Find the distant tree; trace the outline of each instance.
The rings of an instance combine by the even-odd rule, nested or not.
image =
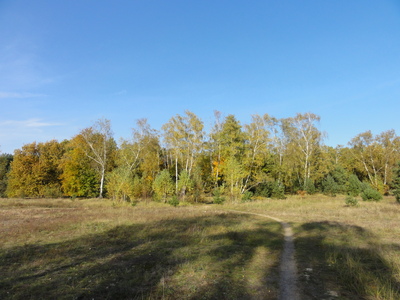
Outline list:
[[[162,126],[165,145],[174,160],[175,178],[175,185],[176,193],[178,193],[178,181],[180,169],[185,170],[189,176],[192,174],[192,170],[195,164],[196,160],[203,148],[203,138],[204,134],[203,130],[204,126],[202,121],[193,113],[189,111],[185,111],[185,116],[177,115],[169,120],[170,121]]]
[[[243,168],[245,176],[242,187],[241,192],[242,193],[251,189],[264,182],[268,179],[267,172],[272,171],[267,165],[271,159],[271,155],[269,147],[271,143],[269,127],[270,129],[271,117],[266,114],[264,116],[256,115],[252,115],[252,123],[244,125],[245,141],[245,145],[244,154],[242,160]]]
[[[398,162],[397,167],[398,168],[394,169],[393,180],[393,185],[392,183],[393,189],[393,193],[398,203],[399,202],[400,204],[400,162]]]
[[[392,178],[393,170],[396,166],[396,162],[400,159],[400,153],[398,150],[400,146],[400,138],[396,135],[394,130],[389,130],[375,136],[370,130],[359,134],[348,143],[352,147],[351,152],[355,160],[355,171],[365,177],[375,189],[383,193],[387,194]]]
[[[349,177],[348,183],[347,186],[347,193],[352,196],[354,197],[359,195],[361,192],[362,188],[362,184],[358,178],[357,175],[353,174],[352,173]]]
[[[242,130],[242,127],[240,123],[234,115],[228,115],[223,122],[221,130],[218,137],[221,145],[221,153],[223,158],[226,159],[233,157],[237,159],[235,160],[241,161],[244,153],[246,136]]]
[[[166,170],[161,171],[156,177],[153,183],[153,188],[155,193],[158,198],[158,199],[162,199],[165,204],[167,200],[167,197],[173,194],[174,189],[174,185],[171,177],[168,171],[169,170],[164,169]]]
[[[124,200],[136,198],[143,196],[147,197],[150,192],[152,183],[155,176],[159,171],[160,160],[159,156],[160,150],[157,134],[150,127],[146,119],[141,119],[137,121],[137,127],[132,130],[132,140],[122,140],[119,148],[116,152],[116,167],[109,174],[106,186],[109,194],[114,200]]]
[[[304,114],[298,114],[292,118],[283,119],[281,122],[282,126],[282,130],[288,143],[286,147],[289,151],[293,162],[293,169],[299,171],[299,178],[301,178],[301,184],[304,190],[310,187],[310,182],[314,180],[312,177],[313,171],[318,165],[318,153],[319,153],[323,135],[317,128],[316,123],[320,122],[320,117],[311,113],[306,113]]]
[[[213,168],[212,173],[215,180],[215,185],[226,184],[226,191],[229,195],[231,200],[235,199],[239,199],[243,189],[246,177],[244,166],[246,135],[242,130],[240,122],[236,119],[234,115],[228,115],[221,124],[218,112],[216,115],[216,121],[210,140],[210,150]]]
[[[246,175],[242,164],[239,163],[235,157],[229,157],[225,163],[223,170],[224,174],[224,178],[226,185],[226,191],[230,197],[231,201],[237,200],[241,198],[243,183],[244,185],[245,175]]]
[[[65,150],[64,145],[59,143],[55,140],[44,143],[33,143],[24,145],[21,150],[16,150],[14,154],[14,159],[11,165],[7,193],[8,197],[56,197],[61,195],[61,171],[59,167],[60,162]]]
[[[95,163],[90,158],[86,156],[84,149],[86,147],[86,143],[81,135],[77,135],[68,142],[66,146],[66,151],[61,161],[60,166],[62,172],[61,176],[62,190],[64,195],[72,197],[96,197],[98,194],[98,183],[100,180],[98,172],[97,173]]]
[[[400,150],[400,137],[397,136],[394,130],[389,130],[384,132],[383,132],[376,136],[376,140],[380,145],[382,149],[381,155],[383,157],[381,158],[383,166],[383,181],[382,179],[384,185],[388,185],[391,181],[393,173],[393,169],[396,168],[396,164],[400,157],[399,148]]]
[[[6,192],[8,183],[8,174],[10,170],[10,166],[13,159],[13,155],[9,154],[0,154],[0,197],[5,197],[7,196]]]
[[[194,182],[191,178],[189,174],[186,170],[183,170],[179,175],[178,183],[178,187],[179,195],[184,201],[186,194],[192,192],[192,191],[194,187]]]
[[[339,191],[339,185],[331,175],[328,175],[322,184],[323,184],[323,190],[325,194],[335,197]]]
[[[111,125],[109,120],[103,118],[95,122],[93,126],[82,130],[80,133],[86,143],[86,147],[83,148],[85,155],[93,161],[97,167],[100,177],[99,199],[103,197],[103,192],[107,168],[111,165],[112,156],[116,148],[116,144],[113,138],[113,134],[111,130]]]

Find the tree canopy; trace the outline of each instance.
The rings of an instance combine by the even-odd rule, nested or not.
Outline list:
[[[121,139],[118,144],[114,139],[110,120],[100,119],[70,139],[60,142],[54,140],[43,143],[32,142],[15,151],[13,155],[0,155],[0,195],[11,197],[110,197],[117,201],[133,201],[152,198],[166,201],[167,197],[174,195],[186,201],[198,201],[207,196],[224,193],[228,200],[235,201],[250,195],[283,198],[285,193],[322,192],[333,196],[337,194],[359,195],[368,187],[382,194],[389,193],[392,188],[398,190],[398,164],[400,160],[400,139],[392,129],[376,135],[369,131],[358,134],[345,146],[330,147],[323,144],[325,133],[319,129],[320,116],[312,113],[297,114],[293,117],[278,119],[266,114],[252,116],[249,124],[243,124],[233,115],[224,116],[219,112],[215,111],[215,121],[209,133],[205,132],[203,121],[191,111],[185,111],[183,115],[176,114],[158,131],[152,128],[145,119],[138,120],[130,139]]]

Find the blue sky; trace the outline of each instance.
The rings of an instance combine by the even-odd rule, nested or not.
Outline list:
[[[320,130],[328,133],[325,143],[332,146],[345,145],[357,134],[369,130],[376,134],[391,129],[400,131],[400,2],[396,0],[305,0],[265,1],[151,0],[113,1],[89,0],[75,1],[59,0],[55,1],[1,0],[0,6],[0,151],[9,153],[27,143],[69,139],[101,117],[110,118],[116,139],[129,137],[137,119],[147,118],[152,127],[158,129],[173,116],[189,110],[197,114],[209,129],[213,121],[213,110],[220,110],[224,115],[233,114],[243,123],[249,122],[252,114],[269,114],[278,118],[292,117],[297,113],[312,112],[321,116]]]

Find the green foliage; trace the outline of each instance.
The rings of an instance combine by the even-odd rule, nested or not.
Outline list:
[[[341,194],[345,194],[347,190],[347,185],[349,178],[349,176],[347,172],[343,167],[339,166],[337,166],[332,172],[331,170],[331,175],[337,185],[337,188],[336,193]]]
[[[241,198],[241,190],[242,182],[245,176],[243,166],[236,158],[230,157],[226,162],[223,169],[225,182],[226,182],[227,193],[232,201],[237,200]]]
[[[247,192],[244,192],[242,196],[242,200],[243,202],[247,202],[252,200],[253,192],[249,191],[245,191]]]
[[[179,201],[178,197],[174,195],[169,201],[168,199],[168,204],[170,204],[172,206],[177,207],[179,205]]]
[[[359,205],[358,200],[355,198],[351,196],[349,196],[345,198],[345,203],[348,207],[349,206],[355,207]]]
[[[285,188],[283,184],[277,181],[275,181],[271,183],[272,188],[271,189],[271,198],[280,199],[285,199]]]
[[[223,204],[225,201],[225,197],[223,197],[224,189],[224,187],[222,186],[220,187],[218,187],[213,190],[213,202],[216,204]]]
[[[7,196],[6,191],[7,191],[8,179],[8,174],[10,170],[11,163],[14,157],[10,154],[1,154],[0,157],[0,198],[3,198]]]
[[[307,193],[311,195],[316,193],[316,190],[314,182],[312,179],[307,179],[304,185],[304,189]]]
[[[244,144],[245,138],[242,129],[242,127],[239,122],[234,115],[229,115],[225,118],[220,134],[220,140],[222,148],[222,154],[224,158],[233,157],[237,159],[241,158],[240,156],[243,152],[244,148]]]
[[[165,204],[167,197],[167,196],[172,195],[172,194],[174,190],[174,185],[172,179],[168,170],[162,170],[156,177],[153,183],[153,188],[157,199],[162,199]]]
[[[106,182],[106,187],[109,195],[113,200],[120,201],[125,201],[130,200],[134,198],[133,194],[134,190],[134,178],[132,178],[130,170],[126,167],[118,167],[108,174]]]
[[[190,178],[189,173],[185,170],[184,170],[180,173],[179,178],[177,183],[178,187],[178,192],[180,196],[184,199],[187,193],[193,192],[192,191],[194,187],[194,183],[192,179]]]
[[[396,199],[396,201],[400,203],[400,162],[398,162],[398,167],[395,169],[394,170],[392,186],[393,188],[393,193]]]
[[[259,196],[268,198],[271,197],[271,191],[270,184],[268,182],[264,182],[260,184],[255,188],[255,196]]]
[[[277,181],[273,181],[269,182],[265,182],[258,185],[255,189],[255,195],[258,196],[269,198],[280,199],[285,199],[285,187],[281,182]]]
[[[359,135],[350,142],[351,148],[343,147],[332,148],[321,145],[323,135],[316,126],[320,118],[312,113],[298,114],[294,117],[279,120],[268,115],[253,115],[250,123],[242,125],[232,114],[222,119],[220,112],[215,113],[216,121],[209,138],[205,139],[203,122],[193,113],[186,111],[184,116],[177,115],[164,125],[161,134],[150,128],[145,119],[139,120],[130,140],[122,140],[118,148],[113,137],[109,120],[101,119],[88,128],[84,129],[69,141],[59,143],[55,141],[27,144],[15,152],[15,156],[0,155],[0,197],[57,197],[61,196],[92,197],[106,195],[117,201],[150,198],[166,200],[175,193],[181,201],[199,201],[213,191],[214,186],[225,186],[224,192],[215,198],[220,203],[223,194],[229,201],[250,200],[249,194],[242,195],[243,191],[252,191],[256,196],[283,199],[286,192],[306,191],[310,195],[320,191],[328,195],[346,194],[356,197],[363,191],[363,198],[370,200],[379,200],[378,194],[388,194],[389,186],[400,203],[400,170],[393,170],[400,159],[400,139],[392,129],[374,137],[370,131]],[[360,180],[367,182],[372,186],[361,184]],[[163,139],[163,148],[160,142],[161,135]]]
[[[323,192],[327,195],[331,195],[329,196],[335,197],[336,195],[340,190],[338,183],[335,180],[331,175],[328,175],[322,183],[323,188]]]
[[[353,174],[352,173],[349,177],[349,179],[347,185],[347,190],[348,194],[354,197],[358,196],[360,193],[362,189],[362,184],[358,178],[357,175]]]
[[[380,193],[376,190],[372,188],[369,184],[365,183],[363,185],[363,189],[361,195],[362,199],[365,201],[378,201],[382,200],[383,197],[381,193]]]

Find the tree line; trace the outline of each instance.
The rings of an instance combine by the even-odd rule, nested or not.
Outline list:
[[[400,189],[400,172],[398,168],[400,159],[400,139],[392,129],[373,136],[370,130],[359,134],[345,146],[330,147],[323,144],[325,134],[318,129],[320,117],[312,113],[297,114],[293,117],[278,119],[267,114],[253,115],[250,123],[244,125],[233,115],[222,116],[220,112],[214,112],[214,122],[210,132],[205,133],[203,121],[191,111],[185,111],[183,115],[176,114],[158,131],[152,128],[145,119],[138,120],[130,138],[121,140],[117,143],[113,135],[110,120],[100,118],[90,127],[84,129],[69,140],[26,144],[20,149],[15,150],[13,155],[5,154],[0,155],[0,197],[107,197],[119,201],[136,201],[142,199],[151,199],[166,201],[171,198],[194,202],[203,200],[207,196],[212,196],[215,202],[245,200],[257,197],[285,198],[285,194],[321,192],[333,196],[341,194],[359,195],[374,192],[382,195]]]

